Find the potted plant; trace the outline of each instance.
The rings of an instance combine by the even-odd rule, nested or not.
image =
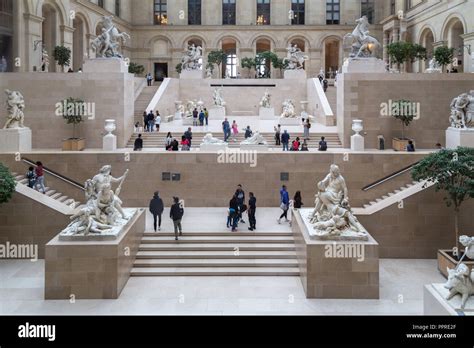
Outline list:
[[[444,74],[445,71],[445,67],[453,62],[454,55],[455,49],[453,48],[449,48],[445,46],[440,46],[435,49],[434,54],[435,61],[440,65],[442,66],[442,70]]]
[[[70,66],[71,56],[71,49],[67,47],[63,46],[56,46],[54,49],[53,56],[58,65],[62,67],[62,72],[64,72],[64,67],[66,66]]]
[[[416,116],[418,110],[415,110],[414,103],[406,100],[398,100],[393,103],[391,113],[392,117],[401,122],[402,126],[402,137],[398,138],[396,137],[392,139],[392,146],[395,151],[406,151],[408,143],[413,140],[405,137],[405,127],[409,126]]]
[[[464,252],[459,247],[459,214],[462,203],[469,199],[474,197],[474,148],[459,147],[454,150],[443,150],[429,155],[413,168],[411,173],[413,180],[420,181],[428,181],[433,182],[436,191],[444,191],[446,195],[444,198],[447,206],[454,208],[454,213],[455,245],[453,249],[449,250],[438,250],[438,267],[441,273],[447,277],[447,268],[451,269],[457,266],[461,257]],[[474,260],[464,259],[465,263],[472,268],[474,264]]]
[[[176,72],[179,74],[181,74],[182,70],[182,63],[178,63],[175,68]]]
[[[132,62],[129,65],[129,73],[134,74],[139,76],[143,74],[145,70],[145,67],[142,65]]]
[[[255,75],[256,61],[254,58],[248,57],[244,57],[241,61],[241,67],[244,69],[249,69],[247,70],[248,76],[246,77],[251,78]],[[252,75],[252,71],[253,69],[253,73]]]
[[[214,50],[208,53],[208,66],[209,64],[213,65],[217,65],[219,69],[219,76],[222,76],[221,71],[221,67],[222,63],[227,61],[227,54],[222,50]],[[212,68],[213,72],[214,68]]]
[[[0,164],[0,205],[4,203],[6,203],[12,198],[13,194],[15,191],[16,183],[15,179],[7,167],[1,163]]]
[[[84,150],[85,146],[85,139],[76,137],[76,126],[84,121],[85,121],[85,102],[82,100],[69,97],[68,99],[64,100],[60,103],[60,112],[67,124],[72,124],[73,128],[73,133],[72,138],[66,139],[63,140],[63,151],[80,151]]]
[[[397,64],[397,69],[400,70],[400,65],[404,65],[404,70],[406,73],[407,69],[408,63],[413,63],[417,60],[427,60],[427,50],[423,46],[403,41],[392,43],[387,46],[387,51],[390,58],[393,63]]]

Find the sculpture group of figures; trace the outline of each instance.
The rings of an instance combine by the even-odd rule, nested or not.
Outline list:
[[[474,125],[474,89],[469,93],[464,93],[457,97],[453,99],[450,105],[451,110],[450,121],[451,127],[458,128],[472,128]]]
[[[271,108],[271,95],[268,89],[265,92],[265,93],[260,102],[260,107],[267,108]]]
[[[49,72],[49,68],[50,62],[48,53],[46,49],[44,47],[42,51],[41,69],[42,72]]]
[[[202,57],[202,47],[200,46],[196,46],[194,43],[190,45],[182,58],[181,62],[182,70],[196,70],[201,69],[202,65],[201,61]]]
[[[365,58],[376,57],[378,51],[381,47],[380,43],[377,39],[370,35],[368,18],[364,15],[361,19],[356,20],[357,26],[351,34],[345,35],[343,40],[345,48],[351,46],[350,58]]]
[[[127,39],[130,39],[130,35],[124,32],[121,33],[113,23],[113,16],[104,16],[101,22],[102,28],[101,32],[99,35],[91,44],[92,49],[96,52],[96,56],[99,58],[124,58],[118,51],[122,40],[123,44],[125,44]]]
[[[286,64],[286,69],[289,70],[296,70],[303,69],[305,65],[303,65],[306,60],[309,60],[309,57],[305,55],[304,54],[301,50],[296,44],[294,45],[290,44],[287,48],[287,57],[283,59],[283,63]]]
[[[225,107],[226,103],[222,95],[222,88],[215,88],[213,95],[213,97],[214,105],[218,107]]]
[[[7,119],[6,123],[2,129],[5,129],[25,128],[24,123],[24,115],[25,103],[23,95],[18,91],[11,91],[7,89],[5,93],[7,96],[6,105],[7,103]]]
[[[331,165],[330,172],[323,180],[318,183],[318,193],[316,194],[315,209],[309,217],[311,226],[312,224],[314,231],[309,233],[319,239],[336,239],[344,238],[358,240],[368,240],[368,233],[365,229],[359,222],[352,212],[349,204],[348,191],[345,180],[341,174],[338,165]]]
[[[435,58],[433,58],[429,60],[429,66],[426,70],[427,73],[442,73],[442,70],[438,62],[437,62]]]
[[[470,270],[468,266],[463,261],[466,256],[472,260],[474,259],[474,237],[462,236],[459,238],[461,244],[465,247],[465,252],[455,269],[448,269],[448,280],[444,287],[450,291],[446,299],[448,301],[452,300],[456,295],[461,294],[461,309],[465,309],[466,304],[470,297],[474,295],[474,269]]]
[[[114,227],[124,225],[132,216],[127,216],[122,207],[122,202],[119,197],[122,186],[128,174],[128,169],[122,177],[116,178],[111,175],[111,166],[106,164],[94,178],[87,180],[85,184],[85,190],[86,204],[78,213],[71,217],[72,222],[61,232],[61,235],[71,236],[72,235],[79,235],[86,236],[90,234],[102,234],[111,231]],[[111,184],[118,183],[117,189],[113,190]]]
[[[294,103],[291,99],[286,99],[283,103],[283,111],[281,115],[281,118],[295,118],[297,117],[296,113],[296,109]]]
[[[268,145],[268,143],[262,135],[257,131],[250,137],[245,140],[246,141],[241,142],[241,145]],[[217,138],[213,137],[212,133],[209,133],[205,135],[203,139],[202,144],[209,145],[226,145],[228,144],[224,141]]]

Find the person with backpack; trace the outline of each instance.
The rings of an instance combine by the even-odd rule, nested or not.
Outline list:
[[[28,181],[28,187],[33,189],[35,187],[36,179],[36,175],[34,169],[34,167],[30,166],[28,171],[25,176]]]
[[[205,121],[205,125],[208,126],[209,124],[209,110],[208,112],[207,108],[204,108]]]
[[[328,145],[327,147],[327,142],[325,141],[325,137],[321,137],[321,141],[319,143],[319,149],[317,150],[322,151],[327,151]]]
[[[154,193],[154,196],[150,202],[149,206],[149,210],[152,214],[154,219],[154,231],[157,232],[157,216],[158,218],[158,230],[161,231],[162,215],[162,214],[164,210],[164,205],[162,200],[159,196],[159,192],[158,191]]]
[[[44,183],[44,170],[42,162],[38,161],[37,163],[36,161],[36,166],[35,173],[36,177],[35,184],[35,189],[37,189],[39,185],[43,192],[44,195],[46,193],[46,189]]]
[[[204,110],[201,110],[199,114],[199,124],[200,126],[204,126],[205,113]]]
[[[182,237],[182,219],[184,215],[184,209],[182,206],[178,197],[174,197],[173,199],[174,203],[171,207],[170,212],[170,217],[173,221],[175,237],[175,240],[178,241],[178,232],[180,237],[181,235]]]

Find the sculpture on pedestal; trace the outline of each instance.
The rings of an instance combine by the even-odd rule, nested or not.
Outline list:
[[[181,101],[176,101],[175,103],[176,113],[178,113],[182,116],[180,117],[184,116],[185,112],[185,108]]]
[[[202,63],[201,65],[200,61],[202,57],[202,47],[200,46],[196,46],[194,43],[190,45],[182,58],[181,62],[182,66],[182,70],[196,70],[201,69]]]
[[[252,137],[248,138],[240,144],[243,145],[268,145],[268,143],[265,139],[259,132],[260,131],[256,131]]]
[[[7,129],[24,128],[24,115],[25,103],[23,95],[17,91],[11,91],[7,89],[5,92],[7,96],[7,100],[6,101],[8,114],[7,117],[7,121],[3,129]]]
[[[260,105],[261,107],[266,108],[271,108],[271,95],[267,89],[265,92],[265,94],[261,100]]]
[[[353,32],[344,36],[343,42],[345,47],[351,46],[351,50],[350,58],[365,58],[376,57],[378,51],[381,47],[380,42],[374,37],[369,35],[370,31],[368,30],[369,22],[366,16],[364,16],[356,21],[357,25]]]
[[[193,116],[193,112],[196,108],[197,110],[197,102],[191,100],[187,102],[185,116],[187,118],[192,118]]]
[[[429,68],[424,72],[429,73],[442,73],[442,70],[435,58],[432,58],[429,62]]]
[[[459,238],[460,243],[465,247],[465,255],[463,256],[463,260],[464,259],[466,255],[469,259],[474,260],[474,237],[469,237],[464,235]]]
[[[461,309],[465,309],[466,304],[470,296],[474,296],[474,270],[470,272],[469,267],[465,263],[461,263],[454,269],[448,269],[448,280],[444,287],[449,290],[449,294],[445,300],[449,301],[459,294],[461,295]]]
[[[223,98],[222,93],[222,89],[220,88],[215,88],[213,96],[214,104],[215,106],[219,107],[223,107],[227,104],[226,103]]]
[[[297,117],[294,103],[293,102],[291,99],[286,99],[283,103],[283,113],[281,114],[281,118],[295,118]]]
[[[111,175],[111,166],[106,164],[94,178],[86,181],[85,186],[85,192],[86,202],[85,207],[71,217],[72,222],[61,232],[61,235],[80,235],[87,236],[89,233],[98,234],[109,232],[113,229],[125,225],[132,216],[127,216],[122,207],[122,202],[119,197],[122,186],[128,174],[128,169],[122,177],[116,178]],[[112,183],[120,183],[114,193],[112,189]]]
[[[302,51],[298,48],[297,44],[293,45],[290,43],[286,50],[287,50],[287,57],[283,59],[283,63],[287,64],[286,70],[295,70],[304,69],[303,65],[305,61],[309,59],[309,57],[304,55]]]
[[[340,168],[336,165],[331,165],[330,172],[323,181],[318,183],[318,188],[319,192],[316,194],[315,209],[310,217],[310,221],[315,231],[314,236],[323,239],[338,239],[342,237],[350,239],[368,240],[368,233],[353,214],[349,204],[348,191],[345,180],[340,173]]]
[[[113,20],[113,16],[103,16],[101,23],[102,27],[102,31],[95,40],[92,41],[91,46],[96,53],[97,58],[124,58],[118,51],[120,44],[120,39],[125,45],[127,38],[130,39],[130,35],[124,32],[120,33],[116,26],[114,25]]]
[[[43,47],[42,54],[42,60],[41,71],[45,72],[49,72],[49,64],[50,64],[49,60],[49,56],[46,49],[44,48]]]
[[[202,144],[211,145],[223,145],[228,144],[222,140],[218,139],[219,138],[214,138],[212,134],[210,133],[209,133],[205,135],[203,139]]]
[[[451,114],[449,119],[451,124],[451,127],[456,128],[464,128],[462,129],[471,128],[474,126],[474,89],[469,93],[464,93],[457,97],[453,99],[450,105],[451,109]]]

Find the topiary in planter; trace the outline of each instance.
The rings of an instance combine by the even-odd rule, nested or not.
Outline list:
[[[15,179],[8,168],[0,162],[0,204],[6,203],[12,198],[13,194],[15,191],[16,183]]]

